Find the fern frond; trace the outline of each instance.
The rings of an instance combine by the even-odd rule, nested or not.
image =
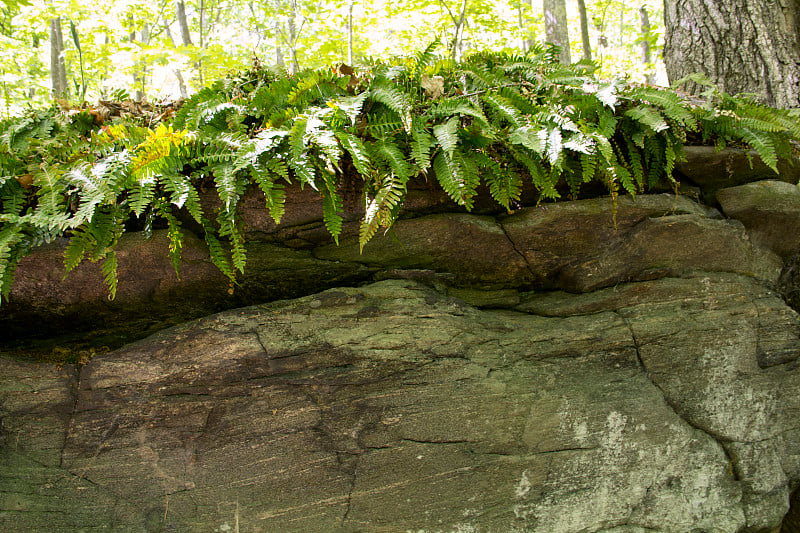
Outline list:
[[[459,140],[457,132],[460,125],[460,121],[458,117],[453,117],[444,124],[440,124],[433,127],[433,133],[442,149],[449,155],[452,154],[457,147]]]
[[[323,218],[326,228],[338,245],[338,238],[341,233],[343,219],[340,213],[343,211],[343,201],[340,195],[326,187],[323,191]]]
[[[350,154],[354,166],[361,176],[365,179],[373,173],[372,166],[368,150],[361,139],[353,135],[340,130],[335,132],[336,137],[339,141],[344,149]]]
[[[507,210],[511,210],[511,203],[519,200],[522,188],[522,180],[521,176],[510,168],[501,167],[499,163],[484,153],[480,152],[472,154],[476,163],[482,169],[492,197],[496,201]]]
[[[379,85],[372,88],[369,93],[369,98],[375,102],[383,104],[392,111],[396,113],[406,133],[411,133],[411,111],[412,107],[410,99],[407,94],[404,93],[397,88],[386,85]]]
[[[360,251],[371,240],[380,226],[388,227],[393,223],[398,208],[406,191],[406,182],[393,173],[389,173],[382,181],[381,185],[373,199],[367,201],[364,218],[359,228],[359,241]]]
[[[740,132],[741,137],[759,156],[764,163],[777,174],[779,172],[777,168],[778,157],[775,145],[771,137],[763,132],[759,131],[754,131],[749,128],[742,128]]]
[[[111,300],[115,299],[118,283],[118,265],[116,252],[111,251],[106,256],[101,267],[101,270],[103,274],[105,283],[109,294],[109,299]]]
[[[625,115],[641,123],[651,129],[653,132],[658,133],[665,130],[669,127],[664,119],[656,109],[650,106],[640,105],[626,111]]]
[[[210,222],[204,218],[203,225],[205,232],[205,240],[209,250],[211,260],[216,267],[233,283],[236,276],[227,253],[216,235]]]
[[[18,259],[13,256],[17,255],[13,253],[15,248],[22,238],[19,225],[7,225],[0,227],[0,304],[3,299],[8,299],[10,294],[17,262]]]
[[[412,175],[413,171],[412,167],[407,160],[405,153],[394,143],[385,138],[376,142],[375,147],[375,152],[378,157],[387,162],[392,172],[405,184]]]
[[[414,56],[414,60],[408,69],[409,76],[416,80],[420,78],[425,69],[435,64],[438,58],[435,52],[441,45],[441,41],[438,37],[426,46],[426,48],[420,51]]]
[[[429,168],[431,163],[431,149],[435,146],[435,141],[426,125],[415,119],[412,125],[412,138],[410,144],[411,156],[418,169],[423,172]]]
[[[519,111],[508,99],[496,94],[487,93],[481,96],[481,100],[487,104],[494,110],[497,115],[502,117],[512,125],[518,127],[524,123],[523,119]]]
[[[454,150],[450,153],[446,152],[439,153],[434,160],[433,165],[437,180],[448,195],[452,200],[470,210],[474,202],[474,197],[476,193],[477,179],[477,173],[474,168],[459,150]]]
[[[543,154],[547,143],[547,130],[530,126],[523,126],[513,130],[510,134],[508,139],[512,143],[520,145],[538,154]]]

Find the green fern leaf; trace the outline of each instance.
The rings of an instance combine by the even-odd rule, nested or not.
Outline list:
[[[397,88],[386,85],[379,85],[373,87],[370,91],[369,96],[371,100],[381,103],[396,113],[400,120],[407,134],[411,132],[411,111],[412,107],[410,98],[404,93]]]
[[[458,145],[459,139],[457,133],[457,131],[460,125],[460,121],[458,117],[453,117],[444,124],[437,125],[433,127],[433,133],[442,149],[449,155],[452,154]]]
[[[336,131],[335,135],[345,150],[350,154],[353,164],[360,175],[364,178],[370,176],[373,172],[368,150],[360,139],[354,135],[341,131]]]
[[[748,128],[742,128],[740,133],[742,138],[759,156],[764,163],[777,174],[779,173],[777,166],[778,159],[775,145],[771,137],[764,132],[754,131]]]
[[[111,251],[105,258],[101,267],[107,289],[109,293],[109,299],[111,300],[115,299],[118,285],[118,269],[117,256],[115,252]]]
[[[431,150],[435,144],[434,139],[430,133],[427,125],[419,123],[416,119],[412,126],[412,139],[410,144],[411,152],[411,156],[420,171],[424,172],[430,167],[431,161]]]
[[[533,127],[534,126],[523,126],[513,130],[509,136],[509,141],[522,146],[540,155],[544,152],[547,142],[547,130]]]
[[[625,115],[643,124],[656,133],[666,130],[669,127],[659,112],[654,108],[650,106],[640,105],[625,112]]]
[[[343,202],[341,196],[334,191],[331,191],[326,188],[323,194],[323,218],[326,228],[337,244],[340,233],[341,235],[343,218],[340,214],[343,210]]]

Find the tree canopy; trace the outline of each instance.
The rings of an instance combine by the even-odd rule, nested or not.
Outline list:
[[[545,40],[545,19],[540,2],[529,0],[386,0],[371,1],[255,0],[122,0],[114,2],[63,0],[3,0],[0,11],[0,73],[5,114],[29,103],[47,103],[51,96],[52,21],[59,19],[62,45],[55,57],[62,56],[65,65],[66,95],[71,101],[106,99],[143,95],[152,100],[194,92],[230,71],[248,68],[256,58],[262,66],[281,64],[292,70],[352,62],[359,65],[399,55],[411,55],[438,37],[452,55],[487,50],[520,53]],[[601,78],[626,75],[635,81],[644,81],[646,75],[663,72],[663,64],[656,53],[648,64],[642,62],[641,45],[646,41],[655,50],[663,40],[661,0],[646,0],[640,4],[650,13],[651,26],[642,29],[638,8],[618,0],[591,0],[585,3],[588,14],[587,32]],[[582,47],[578,4],[568,3],[572,57],[580,58]]]

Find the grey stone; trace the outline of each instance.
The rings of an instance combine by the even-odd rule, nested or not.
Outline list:
[[[532,275],[523,257],[516,251],[504,232],[503,227],[494,218],[461,214],[442,214],[397,221],[388,235],[376,236],[360,250],[357,235],[340,239],[340,244],[319,247],[314,250],[315,257],[329,261],[358,262],[371,267],[417,269],[429,269],[453,274],[455,283],[490,288],[513,287],[532,283]]]
[[[659,218],[647,218],[595,255],[577,262],[567,265],[559,271],[559,286],[571,291],[586,292],[628,281],[642,280],[680,275],[694,271],[742,273],[775,284],[780,274],[782,263],[779,257],[772,253],[752,247],[741,223],[710,219],[694,215],[672,215]]]
[[[736,148],[726,148],[718,151],[712,146],[685,146],[686,161],[676,163],[676,170],[701,188],[703,200],[712,205],[716,203],[718,191],[723,188],[763,180],[779,180],[796,185],[800,179],[800,161],[796,157],[789,161],[782,159],[777,164],[778,174],[764,164],[754,150],[747,151]]]
[[[780,181],[768,180],[722,189],[717,193],[717,197],[726,216],[739,220],[744,224],[753,242],[772,250],[786,260],[800,249],[800,190],[797,185]]]
[[[132,531],[430,531],[532,532],[753,531],[779,524],[791,491],[800,481],[800,372],[795,359],[765,367],[758,362],[760,349],[779,350],[798,342],[799,318],[755,278],[728,273],[704,274],[631,283],[585,295],[528,294],[519,309],[551,308],[550,317],[507,310],[479,310],[411,279],[392,279],[357,288],[339,288],[303,298],[233,310],[186,323],[89,361],[78,375],[0,358],[0,417],[3,421],[0,528],[36,532],[56,504],[63,513],[47,526],[50,531],[109,529]],[[536,306],[537,295],[550,304]]]

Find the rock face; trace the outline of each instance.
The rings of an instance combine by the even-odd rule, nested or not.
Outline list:
[[[388,280],[358,288],[337,289],[304,298],[229,311],[176,327],[89,362],[77,373],[2,360],[4,499],[0,521],[7,529],[68,531],[110,529],[130,531],[536,531],[757,531],[777,527],[788,508],[789,492],[800,477],[800,369],[797,364],[799,319],[777,296],[749,277],[733,274],[701,274],[621,285],[583,296],[563,293],[527,294],[516,310],[479,310],[413,280]]]
[[[13,305],[3,311],[4,336],[25,319],[68,323],[84,309],[86,322],[151,311],[150,324],[177,308],[189,316],[252,301],[267,301],[185,322],[114,350],[103,350],[85,364],[58,366],[24,361],[12,343],[0,347],[0,527],[3,531],[262,532],[647,532],[796,532],[800,475],[800,316],[785,302],[800,291],[797,242],[770,223],[800,224],[790,184],[766,182],[716,192],[725,215],[682,196],[656,195],[620,199],[616,209],[604,198],[525,208],[511,214],[417,213],[398,222],[394,236],[376,239],[359,254],[352,223],[337,248],[321,237],[319,222],[299,208],[294,227],[253,220],[251,267],[234,296],[207,262],[200,242],[189,243],[190,261],[178,282],[157,249],[163,240],[131,240],[120,259],[123,277],[118,301],[97,306],[104,298],[93,265],[84,265],[70,284],[39,294],[56,276],[43,254],[23,266]],[[300,196],[298,206],[312,206],[315,199]]]

